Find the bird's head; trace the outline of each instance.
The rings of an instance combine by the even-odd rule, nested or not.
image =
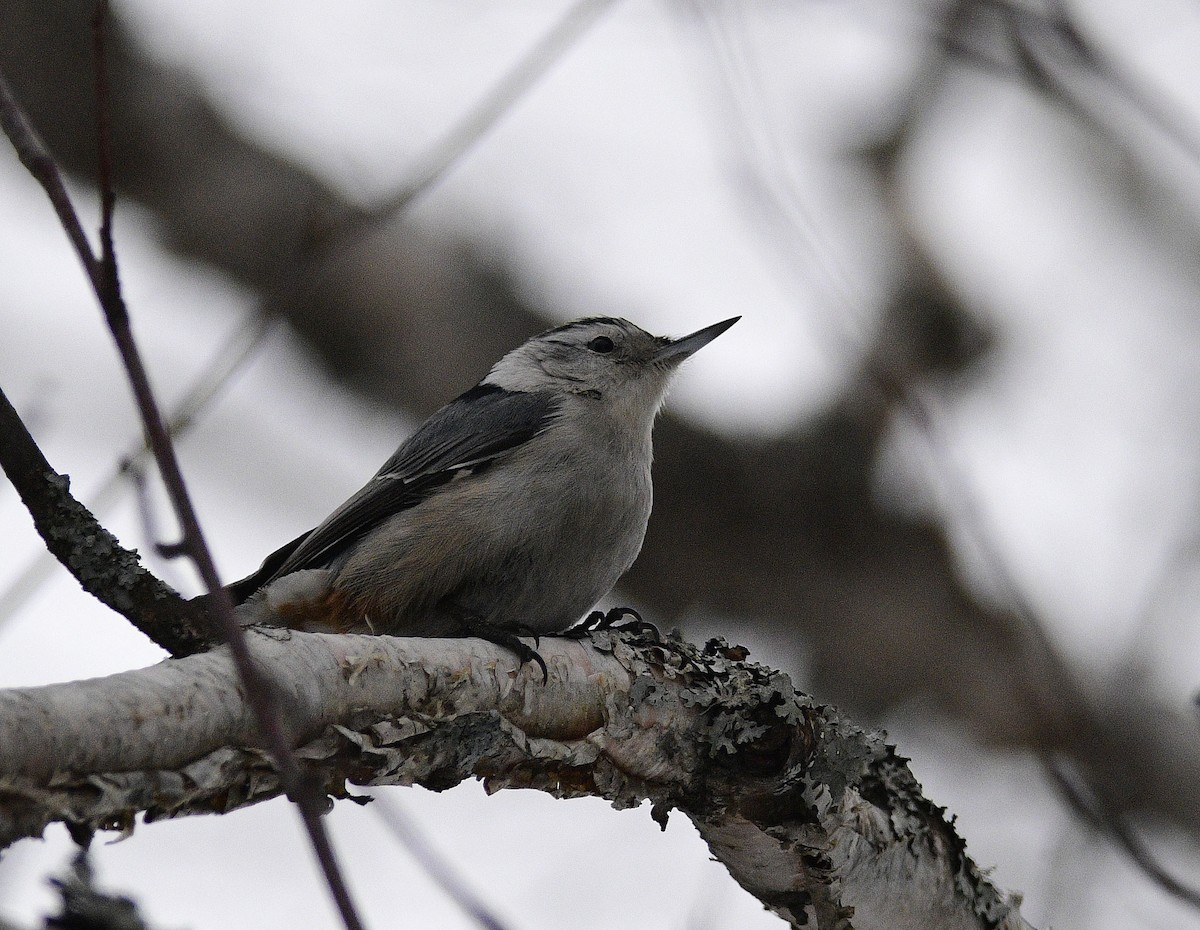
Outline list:
[[[575,395],[596,402],[619,415],[626,415],[649,424],[660,407],[670,379],[683,361],[731,327],[741,317],[735,317],[677,339],[654,336],[622,318],[591,318],[578,320],[544,332],[510,352],[496,364],[484,381],[507,390],[531,392],[546,391]]]

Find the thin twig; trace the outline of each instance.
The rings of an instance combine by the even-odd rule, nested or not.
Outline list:
[[[30,515],[49,552],[70,571],[83,589],[126,619],[157,644],[178,658],[211,648],[214,636],[193,607],[143,567],[136,552],[126,549],[70,494],[68,477],[53,470],[4,393],[0,389],[0,464]]]
[[[1044,728],[1053,726],[1058,733],[1081,728],[1097,733],[1100,729],[1080,686],[1075,680],[1023,588],[1013,574],[1007,560],[996,543],[996,534],[982,502],[955,456],[952,445],[943,428],[944,417],[935,398],[916,384],[911,376],[877,357],[875,375],[878,381],[894,393],[902,408],[923,437],[930,452],[929,460],[947,495],[954,503],[963,526],[1009,610],[1019,622],[1022,635],[1018,640],[1022,654],[1016,664],[1016,673],[1023,681],[1025,694],[1040,715]]]
[[[371,792],[372,803],[366,808],[376,814],[396,839],[411,855],[425,872],[460,909],[484,930],[507,930],[507,926],[491,910],[467,885],[450,864],[428,841],[413,819],[387,795],[378,790]]]
[[[347,930],[364,930],[321,819],[325,800],[317,794],[314,782],[302,773],[289,745],[282,709],[272,684],[253,662],[243,631],[235,615],[231,597],[222,584],[184,480],[172,442],[131,329],[128,312],[120,288],[116,256],[112,239],[112,222],[115,194],[112,179],[111,140],[106,59],[104,43],[108,0],[99,0],[92,23],[94,41],[98,124],[99,170],[102,210],[101,235],[102,248],[100,280],[93,285],[128,374],[153,454],[182,530],[179,554],[185,553],[193,560],[215,606],[214,612],[252,706],[260,731],[277,766],[288,797],[297,804],[327,883]]]
[[[171,442],[130,327],[128,312],[121,295],[112,235],[113,193],[108,119],[107,78],[104,62],[104,24],[108,0],[99,0],[93,20],[102,198],[102,258],[95,257],[63,182],[60,170],[10,91],[6,78],[0,72],[0,123],[25,166],[45,190],[89,278],[126,368],[147,436],[182,529],[184,542],[214,602],[213,614],[229,647],[260,729],[289,796],[297,803],[330,889],[348,930],[362,930],[363,926],[353,906],[320,817],[323,800],[314,792],[312,782],[304,777],[289,749],[281,709],[270,683],[253,662],[227,592],[223,588],[191,502]]]
[[[8,137],[19,159],[33,177],[44,189],[64,229],[94,288],[99,288],[99,270],[85,232],[67,194],[61,173],[38,134],[17,102],[6,77],[0,69],[0,126]]]
[[[109,302],[115,305],[113,309],[128,317],[120,293],[118,270],[113,239],[113,218],[115,206],[115,189],[113,180],[110,96],[105,48],[105,22],[109,14],[109,0],[97,0],[91,24],[93,41],[93,60],[99,188],[101,199],[101,218],[100,231],[101,253],[100,259],[101,275],[105,289],[112,292]],[[106,314],[114,312],[106,309]]]
[[[1130,73],[1083,35],[1070,18],[1069,12],[1062,3],[1052,2],[1049,12],[1034,10],[1003,0],[980,0],[984,4],[993,6],[1007,21],[1023,65],[1031,69],[1031,76],[1051,86],[1059,96],[1083,110],[1082,105],[1043,58],[1035,42],[1056,41],[1058,48],[1069,62],[1103,83],[1194,160],[1200,160],[1200,135],[1177,108],[1173,112],[1160,97],[1147,91]]]
[[[379,220],[405,209],[428,190],[513,107],[515,103],[537,83],[613,4],[616,0],[577,0],[539,41],[514,64],[454,126],[417,159],[408,179],[395,195],[371,211],[372,219]]]
[[[1200,908],[1200,890],[1187,885],[1166,870],[1120,812],[1112,810],[1096,793],[1076,769],[1058,758],[1046,757],[1043,761],[1044,767],[1062,796],[1081,817],[1123,850],[1140,869],[1165,891],[1194,907]]]
[[[184,436],[260,348],[275,325],[275,319],[261,314],[254,314],[215,351],[204,369],[168,415],[167,427],[172,440]],[[0,626],[11,619],[51,575],[57,562],[49,549],[41,549],[0,595]],[[124,486],[130,470],[144,467],[151,454],[144,436],[129,447],[96,490],[84,496],[92,514],[101,519],[108,513]]]

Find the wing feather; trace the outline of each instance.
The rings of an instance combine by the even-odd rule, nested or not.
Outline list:
[[[439,410],[415,431],[367,484],[329,516],[321,525],[273,553],[253,575],[229,586],[238,601],[274,579],[301,569],[325,567],[385,520],[423,500],[438,487],[461,473],[474,471],[534,438],[555,420],[558,404],[549,393],[513,392],[488,384],[479,384]]]

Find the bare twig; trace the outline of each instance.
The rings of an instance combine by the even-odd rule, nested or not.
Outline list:
[[[211,631],[197,624],[196,613],[178,594],[144,569],[136,552],[126,549],[69,493],[69,478],[52,469],[6,396],[0,389],[0,465],[15,488],[51,554],[72,573],[84,590],[130,621],[138,629],[174,656],[188,655],[212,646]]]
[[[150,499],[150,492],[143,464],[130,460],[121,462],[120,468],[128,477],[133,488],[138,515],[141,526],[143,540],[153,545],[155,541],[162,538],[153,503]]]
[[[418,158],[408,180],[395,195],[372,210],[372,218],[381,219],[407,208],[441,179],[443,175],[507,113],[517,101],[535,85],[613,4],[616,0],[577,0],[540,40],[512,66],[457,123]]]
[[[947,497],[953,504],[992,581],[1001,593],[1007,606],[1021,623],[1020,654],[1015,662],[1014,672],[1023,682],[1023,692],[1047,730],[1057,733],[1080,728],[1098,732],[1100,728],[1078,683],[1074,678],[1021,585],[1012,574],[1008,562],[995,541],[996,535],[978,495],[955,456],[952,445],[942,426],[944,419],[939,410],[936,399],[919,387],[907,373],[888,364],[880,357],[876,362],[876,376],[885,389],[893,392],[925,441],[929,451],[928,460]]]
[[[320,817],[324,803],[311,780],[304,777],[290,750],[280,705],[267,677],[253,664],[228,594],[224,591],[185,484],[172,444],[133,335],[121,291],[112,234],[113,193],[107,111],[107,78],[104,63],[104,25],[107,3],[101,0],[93,20],[99,139],[102,212],[101,234],[102,252],[99,260],[93,253],[57,167],[0,74],[0,122],[23,163],[45,189],[85,269],[122,357],[146,432],[182,530],[183,543],[213,598],[214,616],[228,645],[261,732],[272,754],[289,797],[296,802],[331,891],[348,930],[362,930],[363,925],[354,908]]]
[[[683,5],[701,31],[719,79],[716,98],[723,126],[732,130],[725,144],[730,164],[743,165],[750,170],[739,172],[731,179],[761,209],[752,218],[775,224],[769,233],[759,228],[764,244],[780,245],[786,253],[786,267],[793,283],[814,283],[829,304],[818,321],[830,324],[826,336],[842,343],[860,344],[864,341],[862,313],[866,299],[853,274],[848,270],[811,209],[799,194],[794,157],[782,139],[768,127],[761,77],[746,49],[745,5],[737,2],[711,3],[691,0]],[[806,249],[797,251],[788,241],[799,237]]]
[[[424,871],[461,910],[484,930],[506,930],[506,925],[497,917],[483,900],[470,889],[450,864],[428,841],[413,819],[405,813],[401,807],[380,791],[370,793],[373,799],[368,809],[376,814],[400,844],[404,846]]]
[[[154,456],[183,533],[177,554],[190,556],[215,604],[215,615],[245,687],[260,730],[279,770],[288,797],[297,804],[319,863],[347,930],[363,930],[364,926],[354,906],[321,817],[325,803],[314,782],[303,775],[289,745],[281,703],[268,678],[253,663],[230,596],[223,587],[184,480],[172,442],[131,329],[128,312],[120,288],[116,257],[112,239],[112,217],[115,199],[112,175],[104,38],[108,0],[99,0],[93,22],[98,122],[99,170],[102,210],[101,235],[101,273],[96,292],[128,374]]]
[[[13,95],[8,81],[0,70],[0,126],[8,137],[21,162],[45,191],[94,288],[100,288],[100,272],[85,232],[67,194],[61,173],[49,152]]]
[[[275,324],[275,319],[262,314],[256,314],[239,327],[214,353],[204,369],[168,415],[167,427],[172,439],[185,435],[213,401],[261,347]],[[54,553],[47,549],[38,552],[0,595],[0,625],[10,620],[49,577],[55,565]],[[84,497],[92,514],[101,520],[116,500],[131,470],[143,468],[151,453],[144,437],[131,444],[96,490]],[[176,656],[186,653],[167,645],[151,634],[153,638]]]
[[[117,311],[128,320],[121,296],[117,264],[113,239],[113,217],[115,206],[115,191],[113,179],[112,152],[111,111],[105,47],[105,24],[109,14],[109,0],[97,0],[91,24],[93,43],[93,60],[99,188],[101,204],[100,240],[101,244],[100,267],[104,288],[112,293],[107,302],[113,304],[112,309],[105,308],[106,315]]]
[[[1082,110],[1084,106],[1052,66],[1059,63],[1076,67],[1105,85],[1194,160],[1200,160],[1200,134],[1179,109],[1169,108],[1160,95],[1149,91],[1129,71],[1084,35],[1070,18],[1069,11],[1062,2],[1051,2],[1049,10],[1041,11],[1007,0],[978,0],[982,4],[996,9],[1008,26],[1024,74],[1033,86],[1059,96],[1073,107]]]
[[[1181,108],[1173,107],[1127,67],[1084,34],[1073,21],[1065,3],[1050,0],[1045,10],[1009,0],[968,0],[966,13],[993,14],[1002,36],[988,35],[983,40],[998,38],[1005,47],[994,55],[985,51],[968,35],[969,27],[982,24],[982,15],[960,17],[949,29],[938,25],[927,31],[945,51],[958,60],[995,76],[1012,80],[1034,90],[1094,131],[1114,136],[1114,128],[1105,122],[1094,104],[1089,104],[1072,84],[1063,69],[1073,69],[1112,93],[1113,101],[1119,101],[1161,133],[1190,158],[1200,162],[1200,130]]]
[[[1048,756],[1043,758],[1044,766],[1062,797],[1082,818],[1124,851],[1137,867],[1163,889],[1193,907],[1200,908],[1200,889],[1188,885],[1168,872],[1129,823],[1121,812],[1113,810],[1092,788],[1073,766],[1061,759]]]

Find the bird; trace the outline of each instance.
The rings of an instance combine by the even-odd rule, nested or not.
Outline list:
[[[613,588],[640,552],[652,507],[652,428],[679,364],[734,325],[738,316],[675,339],[653,335],[623,318],[591,317],[548,329],[504,355],[480,382],[438,410],[404,441],[376,474],[322,523],[270,554],[255,573],[226,587],[236,604],[270,597],[272,610],[291,628],[422,636],[479,636],[515,651],[523,663],[534,658],[547,674],[542,658],[516,637],[566,632]]]

